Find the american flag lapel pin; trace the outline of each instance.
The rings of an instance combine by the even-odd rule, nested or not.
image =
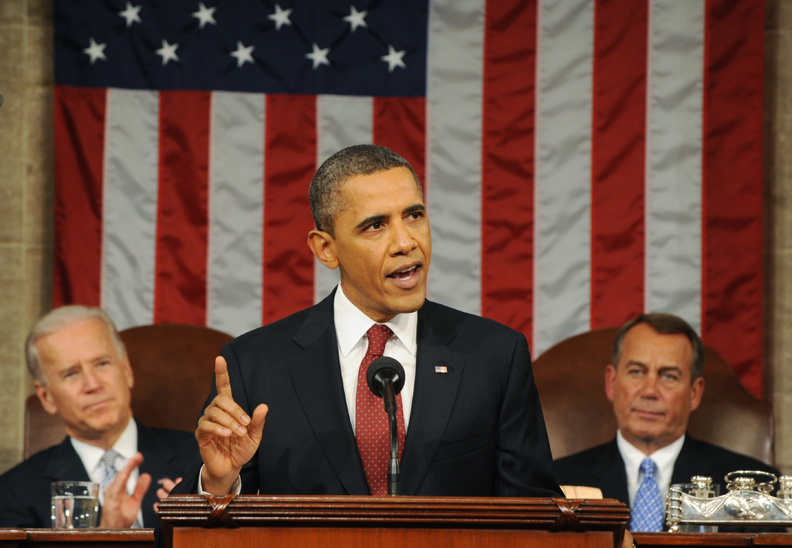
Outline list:
[[[444,374],[448,373],[448,367],[444,365],[439,365],[441,366],[435,366],[435,373],[442,374]]]

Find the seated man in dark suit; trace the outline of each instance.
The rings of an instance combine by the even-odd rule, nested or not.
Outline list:
[[[414,169],[400,156],[381,147],[361,144],[338,152],[323,163],[312,180],[309,193],[316,227],[308,233],[308,244],[317,259],[327,267],[340,270],[340,285],[319,304],[241,336],[225,346],[216,361],[214,386],[196,430],[201,459],[174,492],[291,494],[386,495],[389,438],[382,400],[371,394],[364,377],[372,356],[395,357],[404,366],[406,383],[399,397],[399,453],[401,457],[401,493],[406,495],[491,496],[559,496],[560,489],[552,475],[551,455],[525,336],[502,325],[425,300],[426,284],[431,255],[431,233],[421,187]]]
[[[556,460],[553,467],[560,484],[583,485],[601,488],[604,497],[621,500],[632,508],[631,531],[661,531],[664,523],[664,501],[671,484],[690,483],[692,475],[708,476],[721,486],[721,495],[726,492],[723,479],[726,474],[739,470],[769,471],[777,475],[778,471],[760,461],[690,437],[686,432],[689,416],[699,405],[704,389],[704,347],[696,332],[681,318],[668,314],[653,313],[640,316],[622,326],[618,333],[612,349],[612,364],[607,366],[605,376],[606,395],[613,404],[618,430],[614,441]]]
[[[189,463],[195,450],[195,438],[190,432],[150,429],[133,419],[130,403],[134,377],[126,351],[113,322],[102,309],[79,306],[66,306],[55,310],[41,318],[28,337],[26,348],[27,365],[42,405],[48,413],[59,416],[64,420],[68,436],[62,443],[39,452],[0,476],[0,526],[32,528],[51,527],[50,488],[52,482],[62,480],[93,481],[103,486],[100,495],[102,528],[155,527],[157,520],[153,504],[168,493],[177,478]]]

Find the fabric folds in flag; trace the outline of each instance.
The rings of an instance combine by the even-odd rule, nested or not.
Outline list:
[[[526,334],[535,356],[560,340],[589,329],[617,325],[644,311],[674,312],[689,321],[736,370],[754,395],[762,391],[762,99],[764,2],[760,0],[318,0],[312,1],[60,0],[54,3],[56,206],[54,304],[81,303],[104,306],[122,327],[158,322],[203,323],[236,335],[305,307],[329,293],[338,275],[316,264],[304,241],[312,223],[306,194],[309,180],[320,162],[343,146],[367,142],[392,147],[414,165],[424,185],[434,237],[429,298],[498,320]]]

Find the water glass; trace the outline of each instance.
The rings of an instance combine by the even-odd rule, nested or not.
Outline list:
[[[98,527],[99,503],[99,484],[87,481],[58,481],[51,484],[51,513],[52,527],[56,529],[92,528]]]

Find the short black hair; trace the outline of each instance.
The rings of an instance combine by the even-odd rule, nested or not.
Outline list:
[[[422,196],[423,192],[417,174],[409,163],[400,155],[384,147],[368,144],[360,144],[345,148],[337,152],[324,161],[316,172],[310,184],[309,193],[310,204],[316,229],[334,235],[334,225],[335,219],[342,206],[340,202],[340,190],[343,183],[352,177],[377,173],[400,167],[409,169]]]

